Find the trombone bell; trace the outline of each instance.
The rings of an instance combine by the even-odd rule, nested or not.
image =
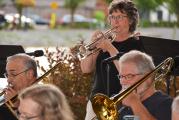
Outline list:
[[[98,95],[97,93],[93,99],[93,102],[92,103],[93,109],[96,114],[98,119],[101,120],[116,120],[117,118],[117,116],[118,112],[117,114],[117,109],[114,102],[105,95],[98,93]],[[99,111],[101,112],[98,112]]]

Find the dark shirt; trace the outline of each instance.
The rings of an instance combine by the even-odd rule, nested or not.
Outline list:
[[[144,105],[151,115],[152,115],[158,120],[171,120],[171,106],[173,99],[169,96],[163,93],[158,91],[159,92],[156,92],[150,97],[143,101],[142,104]],[[133,114],[132,110],[128,107],[124,107],[126,108],[124,109],[120,112],[119,119],[119,120],[123,120],[122,118],[126,115],[133,115]]]
[[[113,62],[107,63],[109,64],[103,63],[103,60],[111,56],[110,55],[108,52],[104,52],[101,50],[97,58],[96,65],[96,70],[94,74],[94,78],[93,82],[91,97],[93,96],[97,93],[101,93],[106,95],[110,97],[111,96],[118,93],[121,89],[121,86],[118,77],[117,78],[118,72]],[[115,42],[117,41],[112,42],[112,43],[119,52],[123,52],[125,53],[131,50],[135,50],[144,51],[144,48],[142,43],[141,40],[138,40],[134,37],[132,37],[124,41],[120,42]],[[110,69],[107,69],[108,68]]]
[[[17,120],[16,116],[13,115],[13,114],[8,107],[4,104],[1,106],[0,107],[0,120]]]

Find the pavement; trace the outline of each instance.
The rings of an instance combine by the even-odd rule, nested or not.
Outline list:
[[[16,45],[21,45],[26,48],[27,47],[52,47],[61,46],[70,47],[74,46],[78,43],[79,43],[81,39],[84,39],[86,43],[88,43],[90,39],[90,37],[95,30],[93,29],[63,29],[65,30],[59,29],[55,29],[53,30],[45,28],[39,28],[41,29],[29,30],[25,31],[21,30],[12,30],[14,31],[6,30],[0,30],[0,43],[1,45],[5,44]],[[179,29],[167,28],[140,28],[136,31],[138,31],[143,35],[156,37],[179,40]]]

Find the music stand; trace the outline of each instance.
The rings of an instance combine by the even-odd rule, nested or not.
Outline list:
[[[176,63],[172,69],[171,73],[175,78],[178,74],[179,75],[178,63],[179,61],[177,61],[176,56],[179,56],[179,41],[170,39],[159,38],[155,37],[141,36],[140,35],[140,40],[142,40],[142,42],[146,51],[146,53],[152,56],[154,61],[155,65],[157,65],[164,61],[166,58],[170,57],[174,58],[175,62]],[[169,95],[169,86],[170,82],[168,79],[167,84],[168,82],[167,87],[167,91]]]
[[[22,46],[18,45],[0,45],[0,77],[3,78],[4,77],[3,74],[5,73],[6,61],[7,57],[18,53],[25,53],[24,48]]]
[[[154,63],[157,65],[167,58],[168,57],[172,57],[174,58],[179,55],[179,41],[170,39],[159,38],[153,37],[144,36],[140,36],[140,40],[141,39],[147,54],[151,55],[154,59]]]

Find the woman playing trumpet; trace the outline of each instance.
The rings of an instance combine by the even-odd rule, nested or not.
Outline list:
[[[116,37],[113,42],[110,41],[104,38],[103,38],[96,43],[96,47],[101,49],[102,50],[93,54],[92,54],[81,60],[81,68],[83,73],[89,73],[95,71],[94,73],[94,77],[92,89],[90,97],[94,96],[97,93],[101,93],[105,94],[110,97],[112,95],[116,94],[120,91],[121,87],[120,83],[117,76],[118,72],[117,70],[119,67],[117,63],[117,60],[113,60],[115,61],[109,63],[110,68],[109,72],[106,68],[107,64],[102,61],[110,56],[114,56],[120,52],[127,52],[134,49],[137,50],[144,51],[143,45],[142,44],[140,40],[139,39],[138,41],[136,37],[131,37],[134,33],[136,29],[138,22],[139,16],[138,11],[135,6],[133,2],[129,0],[113,0],[109,7],[108,12],[108,21],[112,28],[116,27],[115,31],[116,35]],[[100,31],[96,31],[93,35],[92,40],[95,39],[99,32]],[[86,120],[92,119],[88,115],[88,105],[87,107],[87,111]]]

